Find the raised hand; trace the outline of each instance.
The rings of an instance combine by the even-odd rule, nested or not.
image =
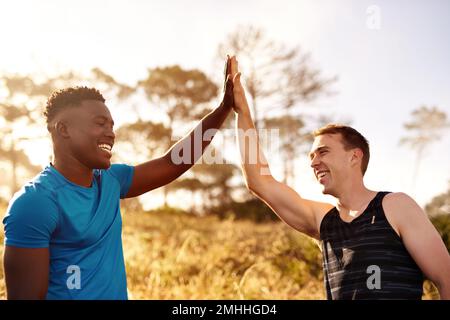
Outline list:
[[[232,80],[233,88],[233,99],[234,101],[233,108],[236,113],[249,112],[248,104],[245,96],[245,92],[240,80],[241,74],[238,70],[238,62],[235,55],[228,59],[230,60],[230,75]]]
[[[230,108],[234,106],[233,85],[233,79],[231,75],[231,60],[229,56],[227,54],[227,59],[224,70],[224,94],[222,102],[223,103],[225,107],[229,107]]]

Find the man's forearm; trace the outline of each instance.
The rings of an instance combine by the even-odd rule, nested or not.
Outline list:
[[[236,124],[237,138],[243,170],[247,185],[253,191],[263,177],[271,177],[269,167],[260,145],[259,137],[248,108],[237,113]]]
[[[202,155],[206,148],[211,142],[216,133],[226,119],[229,113],[232,109],[231,105],[222,102],[218,107],[204,117],[190,133],[173,145],[166,155],[167,159],[170,159],[170,162],[175,165],[178,171],[182,174],[195,164],[195,163]],[[180,159],[180,161],[174,161],[174,159]],[[189,153],[188,155],[184,154],[187,152]]]

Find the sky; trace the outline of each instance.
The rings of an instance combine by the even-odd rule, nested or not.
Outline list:
[[[371,146],[371,159],[365,179],[367,187],[376,190],[402,191],[411,194],[422,207],[434,196],[447,190],[450,179],[450,132],[429,147],[421,164],[419,175],[414,188],[412,182],[414,152],[398,144],[399,139],[406,134],[402,124],[410,119],[410,112],[422,105],[436,106],[450,114],[450,20],[447,15],[450,10],[450,2],[445,0],[417,1],[396,0],[384,1],[344,0],[307,0],[193,1],[170,0],[160,1],[131,0],[123,1],[80,0],[76,1],[38,0],[0,1],[0,74],[55,74],[67,70],[86,71],[97,66],[124,83],[132,84],[145,77],[149,67],[178,64],[185,68],[198,68],[210,75],[218,74],[214,64],[218,45],[241,25],[252,25],[263,28],[271,39],[293,46],[299,46],[310,54],[315,67],[319,68],[327,76],[338,75],[338,80],[332,87],[338,94],[313,102],[304,112],[328,114],[338,119],[351,119],[353,126],[367,137]],[[318,200],[333,201],[330,197],[323,196],[306,159],[297,162],[297,181],[293,187],[304,197]],[[45,154],[32,160],[44,165],[48,158]]]

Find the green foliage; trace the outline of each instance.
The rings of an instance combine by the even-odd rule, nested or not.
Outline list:
[[[322,258],[318,244],[318,242],[292,229],[288,229],[283,236],[284,243],[280,253],[274,261],[274,265],[285,275],[290,277],[300,285],[304,285],[310,281],[322,281]]]
[[[139,86],[143,88],[148,98],[166,111],[170,122],[183,121],[191,120],[200,117],[205,114],[205,109],[202,104],[207,103],[217,96],[219,90],[216,84],[211,81],[201,70],[185,70],[176,65],[168,67],[149,69],[147,78],[139,82]]]
[[[425,206],[425,210],[430,217],[431,221],[436,228],[440,234],[446,246],[448,251],[450,252],[450,187],[449,190],[446,192],[436,196]]]
[[[184,217],[192,216],[193,215],[189,212],[182,209],[166,205],[161,207],[147,211],[146,212],[145,214],[154,215],[166,215]]]
[[[433,224],[436,228],[440,234],[446,247],[450,254],[450,215],[448,214],[440,214],[442,215],[435,216],[431,218],[431,220]]]
[[[116,131],[116,135],[115,156],[121,161],[132,164],[135,161],[130,161],[130,153],[136,155],[135,158],[144,159],[140,161],[136,159],[138,162],[147,161],[163,154],[168,150],[172,142],[171,139],[172,129],[161,123],[157,123],[150,121],[139,120],[133,123],[123,125]]]
[[[243,202],[233,202],[227,205],[221,205],[211,209],[210,211],[214,214],[223,219],[232,217],[233,219],[242,220],[249,220],[258,223],[273,221],[279,221],[279,219],[276,215],[265,203],[258,199],[254,198]]]
[[[425,206],[425,210],[429,216],[433,217],[436,216],[446,214],[450,214],[450,187],[449,190],[445,193],[440,194],[436,196]]]

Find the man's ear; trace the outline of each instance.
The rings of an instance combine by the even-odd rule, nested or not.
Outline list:
[[[68,127],[66,122],[61,120],[54,123],[54,131],[56,134],[56,135],[61,137],[64,139],[66,139],[70,137],[69,133],[68,132]]]
[[[362,161],[363,155],[364,155],[361,149],[357,148],[356,148],[352,150],[351,160],[352,164],[356,164]]]

